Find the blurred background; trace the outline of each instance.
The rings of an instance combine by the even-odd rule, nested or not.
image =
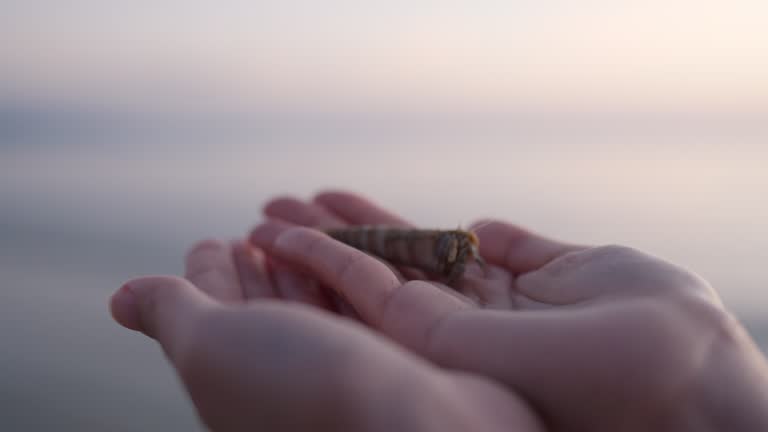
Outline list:
[[[0,363],[0,430],[195,430],[201,428],[174,375],[153,343],[118,327],[108,316],[107,297],[127,279],[142,274],[179,273],[185,249],[201,237],[240,237],[259,220],[262,203],[278,193],[306,197],[326,187],[362,192],[424,227],[453,228],[487,216],[503,218],[559,238],[590,244],[623,243],[654,253],[696,271],[711,282],[765,350],[768,346],[768,273],[768,202],[768,3],[756,0],[716,1],[439,1],[206,1],[0,0]]]

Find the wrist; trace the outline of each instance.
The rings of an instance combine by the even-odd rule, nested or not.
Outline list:
[[[700,431],[704,432],[727,431],[748,431],[768,430],[768,369],[763,356],[742,326],[731,315],[721,308],[715,308],[702,315],[707,318],[697,320],[696,332],[690,334],[689,340],[695,340],[700,350],[689,349],[688,368],[689,376],[680,382],[676,396],[669,399],[655,411],[655,415],[645,416],[651,423],[652,429],[662,431]],[[680,377],[676,375],[666,377],[671,381]]]
[[[703,425],[700,429],[716,431],[725,430],[737,432],[746,431],[768,430],[768,367],[763,356],[748,334],[738,322],[728,315],[723,320],[723,326],[717,339],[713,342],[712,349],[693,392],[694,409],[692,414],[694,425]]]

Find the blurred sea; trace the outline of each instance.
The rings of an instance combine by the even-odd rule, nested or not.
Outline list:
[[[768,256],[768,122],[644,116],[511,116],[460,122],[450,118],[422,120],[369,118],[225,120],[185,119],[155,123],[146,118],[114,119],[2,112],[0,122],[0,338],[0,430],[199,430],[192,408],[158,347],[143,337],[120,328],[108,317],[107,298],[125,279],[144,274],[179,273],[186,248],[202,237],[240,237],[259,219],[262,204],[277,193],[305,197],[327,187],[351,189],[370,196],[421,225],[451,228],[488,216],[506,219],[556,237],[590,244],[621,243],[651,252],[700,273],[717,288],[730,308],[740,317],[764,350],[768,349],[768,273],[764,272]]]

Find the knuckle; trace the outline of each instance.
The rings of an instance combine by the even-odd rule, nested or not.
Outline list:
[[[469,310],[469,306],[461,300],[443,291],[437,284],[423,281],[411,281],[402,285],[391,294],[382,306],[382,319],[384,332],[390,334],[405,345],[416,351],[428,353],[434,341],[439,339],[444,324],[450,317],[463,310]]]
[[[400,320],[396,318],[402,315],[402,310],[407,310],[417,304],[414,297],[414,293],[423,288],[424,283],[420,281],[410,281],[401,285],[387,296],[381,300],[381,321],[387,331],[393,331],[389,327],[393,324],[400,324]]]

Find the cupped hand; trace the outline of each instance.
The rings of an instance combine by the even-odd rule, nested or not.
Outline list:
[[[273,430],[277,431],[332,430],[388,431],[515,430],[536,432],[541,430],[537,418],[520,397],[486,378],[442,370],[383,338],[351,320],[343,319],[322,310],[333,306],[311,283],[277,265],[268,265],[261,251],[240,243],[232,244],[206,240],[190,250],[186,264],[186,279],[164,276],[140,278],[128,282],[111,298],[111,311],[117,322],[130,329],[137,330],[158,341],[183,382],[204,423],[215,431]],[[290,290],[301,286],[301,292]],[[292,299],[290,303],[277,299]]]
[[[437,282],[417,279],[407,281],[377,259],[338,242],[317,231],[293,226],[327,227],[368,224],[408,225],[404,220],[353,194],[326,192],[309,203],[290,198],[280,198],[266,206],[266,215],[273,219],[253,229],[250,241],[309,279],[318,281],[343,297],[369,326],[439,366],[485,375],[519,392],[538,409],[549,428],[560,431],[671,430],[761,430],[764,419],[740,415],[747,400],[765,401],[765,363],[739,325],[725,312],[716,294],[706,282],[690,272],[635,250],[619,246],[587,247],[554,241],[503,222],[484,222],[477,225],[481,254],[491,265],[487,270],[470,269],[461,288],[466,297]],[[745,390],[722,393],[725,381]]]

